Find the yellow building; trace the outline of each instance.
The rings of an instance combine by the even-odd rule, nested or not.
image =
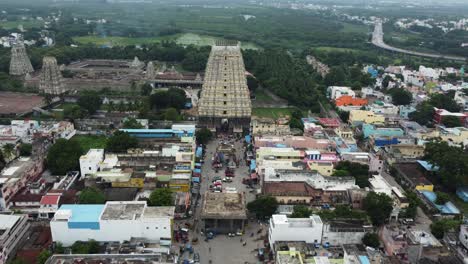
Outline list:
[[[352,124],[360,123],[375,124],[384,124],[386,118],[382,115],[375,114],[375,113],[371,111],[361,110],[351,110],[350,112],[349,119],[349,123]]]
[[[302,151],[296,150],[292,148],[284,148],[264,147],[260,147],[256,152],[257,161],[258,160],[268,159],[275,160],[301,160],[304,158],[304,154]]]
[[[290,133],[290,129],[288,124],[277,124],[277,123],[274,119],[270,118],[255,118],[253,119],[252,120],[252,135],[254,136],[265,135],[289,135]]]
[[[136,175],[134,176],[133,176],[127,181],[118,181],[112,182],[112,187],[117,188],[143,188],[145,183],[145,178],[144,176]]]
[[[309,169],[313,171],[317,171],[320,174],[326,176],[331,176],[333,173],[334,166],[332,162],[323,162],[309,161],[308,164]]]
[[[293,249],[295,248],[291,248],[287,251],[277,251],[276,259],[276,263],[281,264],[286,264],[293,263],[300,264],[304,264],[304,262],[301,254],[300,251]]]

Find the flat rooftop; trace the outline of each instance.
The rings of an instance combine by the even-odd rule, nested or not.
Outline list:
[[[17,222],[21,217],[20,215],[0,215],[0,231],[5,231],[3,230],[11,229]]]
[[[219,193],[207,192],[204,196],[201,215],[203,219],[247,219],[246,203],[245,199],[244,194],[240,193]]]
[[[108,202],[105,206],[104,210],[101,216],[101,220],[132,220],[139,219],[142,215],[146,206],[146,202]]]
[[[147,219],[165,217],[174,217],[175,207],[176,206],[160,206],[158,207],[146,207],[143,214],[143,218]]]

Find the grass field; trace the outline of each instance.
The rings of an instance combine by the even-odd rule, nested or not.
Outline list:
[[[90,149],[93,148],[105,148],[106,146],[107,139],[105,136],[85,135],[75,135],[71,140],[77,141],[83,149],[85,153]]]
[[[370,32],[369,27],[365,25],[360,25],[348,23],[342,23],[343,27],[340,31],[344,33],[366,33]]]
[[[74,37],[73,40],[81,44],[93,44],[101,46],[119,46],[138,45],[154,43],[158,43],[162,41],[174,41],[178,44],[183,45],[210,46],[213,45],[218,38],[210,36],[191,33],[185,33],[181,34],[177,34],[168,36],[158,37],[140,38],[118,37],[83,36],[79,37]],[[258,49],[258,47],[253,43],[246,42],[242,42],[241,45],[243,49]]]
[[[6,29],[16,29],[19,25],[23,25],[23,29],[24,27],[26,29],[35,27],[37,28],[41,27],[43,24],[43,22],[35,20],[31,21],[1,21],[0,23],[0,27]]]
[[[265,117],[272,118],[276,119],[281,117],[290,116],[294,109],[295,108],[253,108],[252,111],[252,115],[254,116],[261,117]]]
[[[272,100],[272,98],[262,90],[260,89],[256,89],[255,91],[255,95],[256,97],[255,102],[271,102]]]

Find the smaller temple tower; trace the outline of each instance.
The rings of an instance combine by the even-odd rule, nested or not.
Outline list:
[[[57,64],[57,61],[55,57],[47,56],[43,58],[43,62],[42,71],[40,76],[39,89],[42,92],[46,94],[59,95],[64,93],[65,89],[63,83],[63,79],[61,73]]]
[[[27,74],[28,73],[34,72],[34,70],[31,64],[29,57],[27,56],[26,49],[23,42],[22,41],[18,41],[18,42],[14,44],[11,50],[11,54],[10,65],[9,71],[10,75],[18,76],[22,76]]]
[[[151,61],[149,62],[148,63],[146,69],[146,79],[150,80],[155,79],[155,70],[154,65],[152,61]]]

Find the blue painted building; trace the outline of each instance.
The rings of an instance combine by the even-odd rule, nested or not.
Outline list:
[[[138,138],[174,138],[189,137],[193,137],[195,133],[195,129],[191,130],[166,129],[120,129],[120,131],[123,131],[129,133],[131,137],[132,136]]]
[[[409,118],[409,114],[416,111],[416,108],[410,105],[404,106],[406,105],[400,105],[399,108],[399,113],[400,117],[405,118],[403,119],[407,119]]]
[[[404,135],[404,131],[400,128],[377,128],[374,126],[370,124],[363,124],[362,127],[363,134],[364,138],[367,138],[371,136],[380,137],[400,137]]]

